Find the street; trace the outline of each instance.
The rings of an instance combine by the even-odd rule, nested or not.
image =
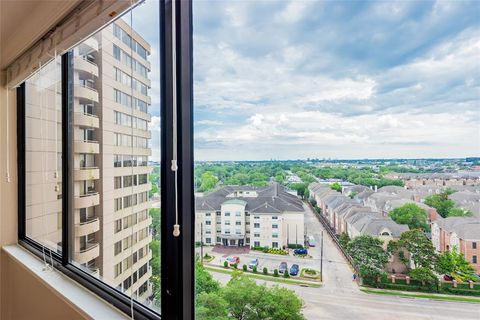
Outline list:
[[[323,319],[382,320],[399,319],[403,320],[416,319],[465,319],[480,320],[480,308],[478,304],[470,303],[390,296],[385,296],[374,294],[367,294],[360,291],[356,283],[352,281],[353,272],[312,211],[307,206],[306,211],[305,222],[308,227],[308,234],[314,236],[318,245],[309,249],[313,259],[304,259],[293,257],[270,255],[266,258],[264,254],[252,251],[248,254],[241,255],[241,265],[248,262],[248,257],[259,256],[260,261],[274,266],[281,261],[288,261],[290,266],[292,261],[301,261],[300,267],[313,267],[318,271],[320,263],[319,259],[320,255],[321,232],[324,231],[324,257],[323,264],[324,282],[322,288],[303,287],[296,285],[280,284],[295,291],[305,304],[303,311],[304,316],[308,319]],[[215,272],[210,273],[223,284],[229,281],[231,275]],[[255,280],[260,284],[275,285],[274,283],[262,280]]]

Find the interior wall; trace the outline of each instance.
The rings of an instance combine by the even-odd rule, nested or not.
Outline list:
[[[2,283],[1,287],[2,301],[1,320],[29,320],[33,319],[40,320],[56,320],[67,319],[71,320],[82,319],[86,319],[86,317],[71,305],[66,302],[37,278],[34,274],[8,255],[5,251],[1,251],[1,267]]]

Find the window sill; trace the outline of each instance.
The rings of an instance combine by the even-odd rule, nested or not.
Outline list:
[[[22,265],[67,303],[85,315],[85,318],[98,319],[130,319],[121,312],[91,292],[81,286],[57,270],[44,271],[44,263],[28,251],[19,245],[4,246],[2,250],[13,259]]]

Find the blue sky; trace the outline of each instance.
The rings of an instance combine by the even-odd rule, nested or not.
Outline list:
[[[460,157],[480,154],[480,3],[464,1],[387,1],[194,1],[194,64],[195,156],[197,160],[233,160],[319,158]],[[149,20],[141,19],[147,27]],[[153,71],[155,63],[151,58]]]

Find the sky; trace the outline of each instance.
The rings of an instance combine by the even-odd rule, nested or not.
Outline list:
[[[480,2],[454,1],[199,1],[193,1],[194,98],[195,160],[253,160],[315,158],[353,159],[358,158],[406,158],[479,156],[480,150]],[[159,132],[158,97],[152,92],[152,146],[154,150],[152,158],[156,158],[155,146],[159,144],[155,132]],[[152,91],[159,80],[154,75],[158,57],[152,48]],[[142,17],[136,25],[154,34],[150,20]],[[153,2],[148,2],[139,9],[151,15]]]

